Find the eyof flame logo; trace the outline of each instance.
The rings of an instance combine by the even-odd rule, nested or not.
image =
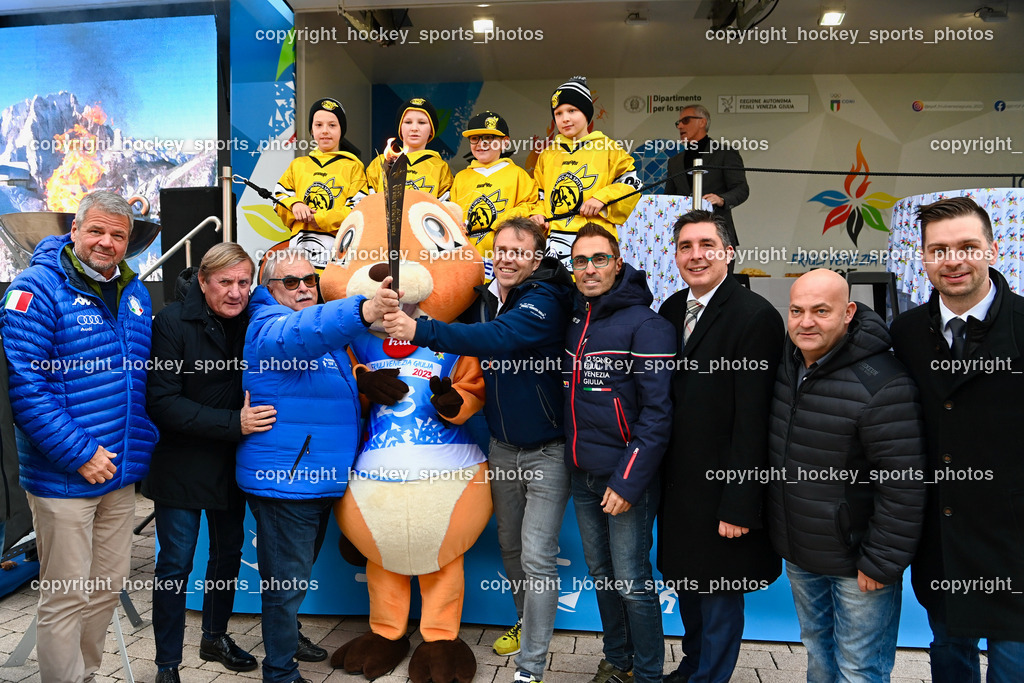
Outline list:
[[[859,140],[856,149],[856,160],[845,180],[843,193],[833,190],[824,191],[811,198],[808,202],[818,202],[830,208],[823,227],[823,234],[835,226],[845,222],[847,234],[855,246],[864,226],[887,233],[889,229],[882,218],[881,210],[891,208],[898,198],[883,192],[875,192],[866,196],[867,189],[871,183],[868,179],[869,166],[861,150],[861,144]]]

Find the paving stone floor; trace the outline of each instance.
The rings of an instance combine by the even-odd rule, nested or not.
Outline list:
[[[806,652],[801,644],[747,641],[743,645],[732,683],[803,683],[806,679]],[[549,669],[545,678],[546,683],[588,683],[601,657],[601,640],[596,633],[558,630],[552,639]],[[140,683],[151,683],[155,677],[153,628],[147,623],[151,616],[151,594],[139,589],[129,594],[146,623],[135,630],[122,615],[122,622],[132,675]],[[260,672],[231,673],[218,664],[199,659],[200,613],[189,610],[186,617],[185,652],[180,672],[182,683],[200,683],[260,680]],[[464,624],[460,635],[478,655],[478,671],[473,683],[511,683],[515,671],[512,658],[496,656],[490,646],[502,632],[496,627]],[[0,663],[7,660],[35,615],[38,592],[27,586],[0,600]],[[330,652],[353,637],[368,630],[367,617],[302,616],[303,632]],[[928,652],[920,649],[898,650],[892,683],[920,683],[930,680]],[[155,554],[153,524],[135,539],[132,563],[132,581],[152,580]],[[262,660],[263,648],[258,615],[235,615],[229,628],[237,643]],[[106,654],[94,683],[111,683],[128,680],[112,630],[108,633]],[[314,683],[357,683],[366,679],[331,669],[328,662],[299,664],[302,675]],[[35,650],[22,667],[0,667],[0,682],[40,682]],[[677,637],[665,641],[666,671],[671,671],[682,656]],[[378,679],[379,683],[407,683],[408,657],[392,674]],[[139,522],[152,511],[152,503],[139,495],[136,515]],[[413,650],[419,641],[417,635],[412,636]]]

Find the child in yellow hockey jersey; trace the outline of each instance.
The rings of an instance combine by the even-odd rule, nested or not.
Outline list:
[[[453,180],[449,166],[436,151],[426,149],[426,145],[437,134],[438,120],[436,111],[430,102],[423,98],[411,98],[400,107],[396,125],[408,158],[406,181],[407,186],[426,192],[443,201],[449,200],[449,191]],[[384,187],[383,168],[383,153],[371,161],[365,169],[370,188],[374,192],[382,192]]]
[[[357,201],[367,195],[367,180],[360,160],[349,152],[340,151],[340,144],[347,129],[347,119],[341,103],[331,98],[322,98],[313,103],[309,112],[309,128],[317,146],[309,155],[297,158],[291,162],[275,188],[275,195],[279,202],[275,210],[294,236],[303,231],[334,236],[340,225]]]
[[[586,132],[594,113],[593,101],[585,77],[575,76],[557,88],[551,97],[551,112],[559,132],[550,145],[539,155],[533,174],[541,188],[545,206],[545,214],[536,214],[530,218],[549,228],[548,250],[568,267],[572,243],[579,228],[587,222],[598,223],[617,236],[616,227],[625,221],[639,200],[639,194],[622,201],[609,203],[641,187],[632,157],[616,142],[599,131]],[[575,214],[562,219],[550,220],[553,216]]]
[[[487,263],[492,258],[494,229],[505,220],[516,217],[529,217],[543,211],[536,182],[529,174],[510,159],[501,156],[509,145],[509,126],[497,113],[486,111],[471,118],[462,136],[468,138],[474,159],[469,167],[455,175],[449,198],[463,208],[467,235]]]

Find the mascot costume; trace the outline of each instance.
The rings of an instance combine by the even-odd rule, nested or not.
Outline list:
[[[469,683],[476,671],[475,655],[458,636],[464,595],[463,555],[481,534],[492,512],[486,457],[462,424],[483,406],[484,385],[478,359],[429,350],[370,331],[350,345],[360,393],[369,400],[367,433],[357,456],[346,494],[334,508],[343,535],[366,557],[370,632],[346,643],[333,654],[331,664],[372,680],[394,669],[411,647],[407,634],[412,576],[418,577],[422,602],[420,629],[424,642],[415,650],[408,668],[413,683]],[[406,190],[403,199],[389,201],[387,191],[362,199],[339,227],[332,261],[322,273],[321,288],[326,301],[359,294],[371,296],[389,274],[397,275],[403,310],[413,317],[426,315],[450,323],[475,299],[474,286],[483,284],[483,261],[463,232],[460,210],[418,190]],[[395,235],[400,216],[400,251],[396,251]]]

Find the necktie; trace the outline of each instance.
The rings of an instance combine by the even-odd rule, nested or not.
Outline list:
[[[965,334],[966,322],[960,318],[954,316],[947,324],[947,329],[949,329],[952,335],[952,342],[951,347],[953,358],[958,360],[964,358],[965,348]]]
[[[689,338],[696,324],[698,315],[703,306],[699,301],[694,299],[687,302],[687,311],[684,320],[683,343],[685,345]]]

